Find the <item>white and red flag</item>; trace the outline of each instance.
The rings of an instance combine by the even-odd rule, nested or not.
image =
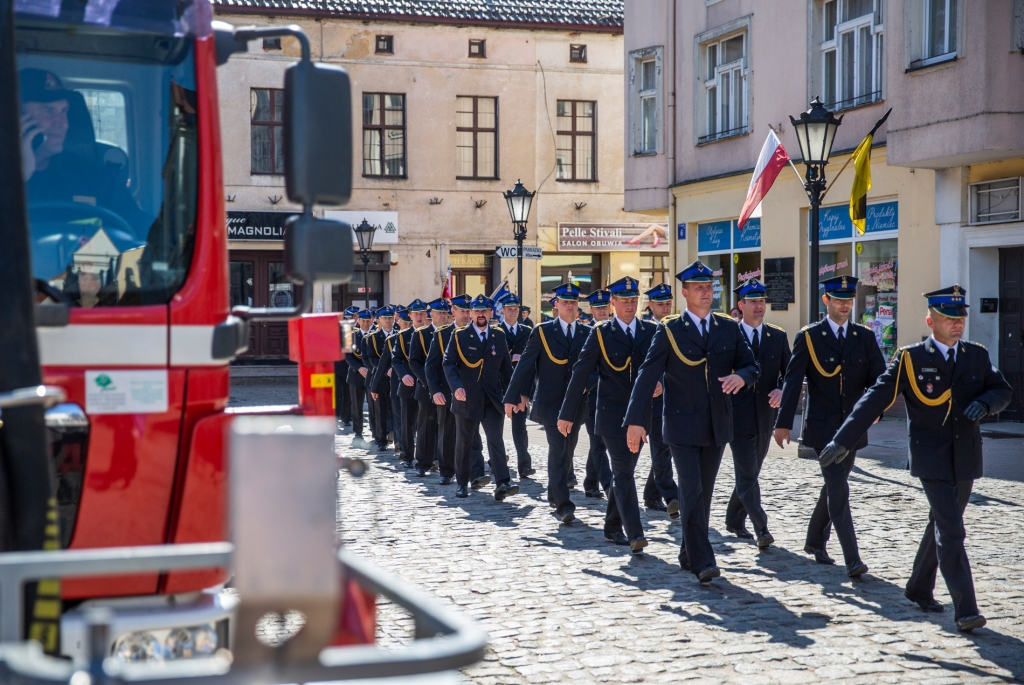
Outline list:
[[[738,228],[742,230],[750,216],[760,216],[760,203],[768,192],[781,170],[791,160],[774,132],[771,129],[763,146],[756,164],[745,201],[741,210],[738,222]]]
[[[443,279],[441,298],[449,300],[453,297],[453,289],[451,280],[452,272],[450,264]]]

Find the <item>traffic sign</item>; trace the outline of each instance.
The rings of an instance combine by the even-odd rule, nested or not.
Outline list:
[[[518,249],[516,245],[507,245],[505,246],[500,246],[496,248],[496,256],[508,259],[517,258],[518,254]],[[523,258],[528,259],[542,259],[542,248],[531,246],[523,246]]]

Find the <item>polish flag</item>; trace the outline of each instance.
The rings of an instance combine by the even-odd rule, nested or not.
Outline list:
[[[441,297],[450,301],[453,296],[453,289],[451,280],[452,274],[451,266],[449,265],[444,278],[442,289]]]
[[[747,196],[739,216],[738,227],[741,231],[751,216],[760,216],[760,204],[781,171],[790,160],[789,156],[776,136],[771,129],[763,146],[753,173]]]

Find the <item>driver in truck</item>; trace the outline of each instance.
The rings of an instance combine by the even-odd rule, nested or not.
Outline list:
[[[23,173],[30,205],[54,202],[70,202],[106,208],[121,216],[137,231],[149,224],[124,182],[118,182],[116,170],[96,158],[95,136],[85,100],[79,92],[67,89],[55,73],[42,69],[28,68],[19,72],[20,91],[22,106],[21,129]]]

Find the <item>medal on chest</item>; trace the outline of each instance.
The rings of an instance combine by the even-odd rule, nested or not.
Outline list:
[[[925,391],[930,394],[933,392],[934,387],[932,383],[927,383],[925,387]]]
[[[491,352],[492,356],[496,356],[496,350],[494,345],[492,343]]]

